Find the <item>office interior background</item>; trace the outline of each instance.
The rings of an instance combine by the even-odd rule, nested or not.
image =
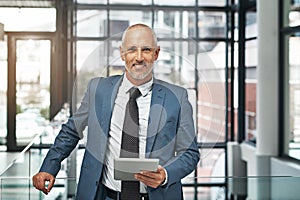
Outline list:
[[[157,34],[161,52],[154,69],[155,77],[180,85],[188,89],[190,101],[193,107],[196,131],[201,160],[193,173],[183,179],[185,199],[299,199],[300,153],[300,0],[292,0],[125,0],[0,0],[0,171],[0,199],[72,199],[75,193],[85,140],[80,143],[78,147],[64,163],[56,181],[53,191],[47,196],[35,190],[31,185],[31,178],[38,170],[42,160],[64,121],[77,109],[89,79],[95,76],[109,76],[123,73],[124,67],[119,55],[119,48],[122,32],[127,26],[137,23],[144,23],[154,28]]]

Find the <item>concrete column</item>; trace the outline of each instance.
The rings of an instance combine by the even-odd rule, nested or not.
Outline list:
[[[258,178],[253,183],[257,188],[257,195],[256,199],[270,199],[271,195],[271,179],[266,176],[270,176],[270,156],[278,156],[278,86],[279,85],[278,78],[278,68],[279,64],[278,61],[279,31],[279,15],[278,0],[258,0],[257,5],[258,40],[258,55],[257,78],[257,134],[256,157],[256,168]]]
[[[278,0],[257,0],[257,12],[258,34],[258,56],[257,79],[257,147],[257,155],[261,155],[274,156],[278,155],[278,84],[278,60],[279,32],[278,27],[279,21],[278,4]]]

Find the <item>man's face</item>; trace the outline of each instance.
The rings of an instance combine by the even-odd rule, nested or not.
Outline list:
[[[148,28],[142,27],[136,27],[127,31],[126,36],[124,39],[123,45],[120,49],[121,55],[122,60],[125,61],[126,72],[127,78],[133,82],[144,83],[148,81],[152,78],[152,72],[154,61],[156,61],[158,57],[159,52],[160,48],[156,46],[153,38],[152,33]]]

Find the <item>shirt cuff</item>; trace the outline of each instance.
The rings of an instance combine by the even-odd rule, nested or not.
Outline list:
[[[166,177],[164,181],[161,185],[162,186],[166,185],[168,181],[168,174],[165,168],[163,168],[163,169],[165,173]]]

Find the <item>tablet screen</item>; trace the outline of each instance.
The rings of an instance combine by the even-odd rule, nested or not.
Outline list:
[[[142,158],[116,158],[114,161],[114,176],[115,180],[129,180],[127,181],[133,180],[137,180],[134,178],[134,174],[139,172],[142,171],[156,171],[158,167],[159,161],[159,159],[154,159],[146,158],[140,159]]]

